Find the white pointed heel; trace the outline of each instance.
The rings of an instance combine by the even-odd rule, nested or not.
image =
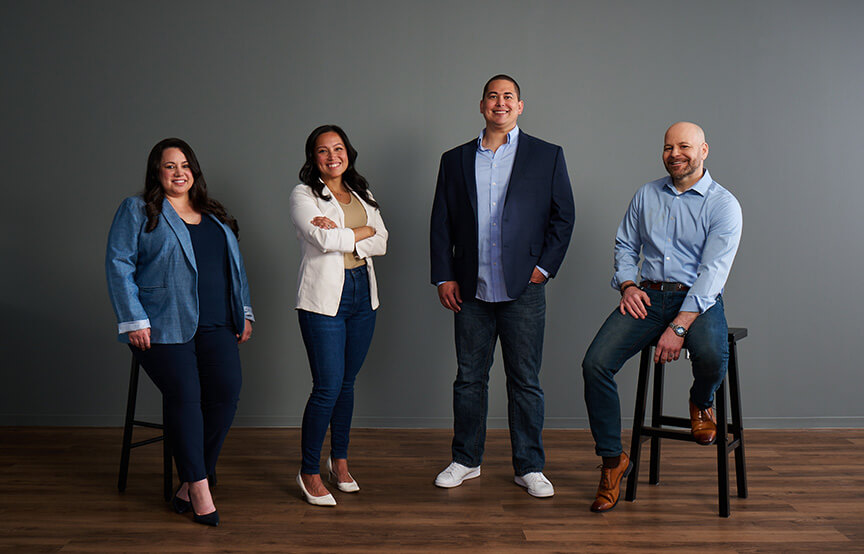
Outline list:
[[[339,482],[337,477],[333,471],[332,466],[332,459],[328,457],[327,464],[327,468],[329,476],[329,481],[335,483],[340,491],[348,493],[358,492],[360,488],[356,481],[352,478],[351,482]]]
[[[336,502],[333,496],[329,493],[323,496],[317,497],[310,494],[305,487],[300,473],[298,473],[296,480],[304,496],[306,501],[310,504],[318,506],[335,506]]]

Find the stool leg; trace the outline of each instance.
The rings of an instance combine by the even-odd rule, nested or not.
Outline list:
[[[652,406],[652,426],[656,428],[660,426],[660,422],[663,411],[664,364],[656,363],[654,369],[654,380]],[[649,471],[649,483],[653,485],[659,484],[659,471],[661,448],[660,437],[656,436],[651,436],[651,445]]]
[[[730,353],[727,378],[729,382],[729,391],[731,408],[732,428],[738,444],[734,451],[735,455],[737,494],[738,498],[747,498],[748,494],[747,487],[743,430],[743,421],[741,407],[737,355],[737,341],[730,341],[729,348]]]
[[[133,424],[135,414],[139,372],[139,364],[133,355],[131,363],[129,387],[128,391],[126,413],[124,423],[124,430],[121,449],[121,456],[118,480],[118,491],[123,492],[126,490],[131,448]]]
[[[163,430],[163,494],[166,502],[170,501],[173,493],[173,479],[172,456],[168,434],[166,414],[166,405],[163,397],[163,418],[162,420]]]
[[[640,454],[642,439],[642,430],[644,423],[647,393],[647,384],[650,371],[650,365],[651,347],[647,347],[642,350],[639,372],[631,443],[630,456],[632,468],[628,478],[625,497],[627,501],[635,501],[640,461]]]
[[[717,449],[719,515],[722,517],[729,517],[730,513],[730,501],[729,478],[728,474],[727,421],[725,394],[725,378],[715,393],[717,428],[716,444]]]

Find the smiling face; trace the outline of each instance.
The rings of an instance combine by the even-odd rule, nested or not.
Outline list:
[[[704,133],[700,127],[694,124],[686,122],[680,122],[671,126],[666,132],[662,157],[665,168],[676,184],[680,183],[692,186],[704,173],[703,164],[708,154],[708,147],[704,137]]]
[[[523,112],[524,104],[520,99],[518,91],[513,82],[503,79],[496,79],[489,83],[480,104],[480,111],[486,121],[487,128],[508,132],[515,127],[518,117]]]
[[[331,180],[340,179],[343,173],[348,169],[349,161],[347,149],[338,133],[334,132],[327,132],[322,134],[317,138],[314,149],[314,155],[316,164],[322,179],[326,182]]]
[[[187,195],[194,182],[192,171],[185,155],[179,148],[172,147],[163,150],[159,169],[159,179],[166,197],[181,197]]]

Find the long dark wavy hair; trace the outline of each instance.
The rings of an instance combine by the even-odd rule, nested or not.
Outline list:
[[[313,130],[306,141],[305,148],[306,160],[299,173],[300,180],[311,188],[317,197],[330,201],[330,196],[324,192],[325,186],[320,179],[320,173],[315,158],[315,147],[317,139],[323,134],[333,131],[339,135],[347,151],[348,157],[348,167],[342,175],[343,182],[349,190],[353,191],[368,205],[378,208],[378,203],[370,196],[368,181],[356,171],[354,164],[357,157],[357,152],[352,145],[343,129],[336,125],[329,124],[320,126]]]
[[[229,227],[239,239],[239,227],[235,218],[229,215],[222,204],[208,196],[206,182],[194,151],[186,142],[178,138],[166,138],[157,143],[152,149],[148,157],[145,180],[145,189],[142,196],[145,201],[145,210],[148,221],[145,231],[150,232],[157,227],[162,209],[165,194],[159,177],[163,151],[169,148],[177,148],[182,151],[186,158],[193,176],[193,183],[189,191],[189,197],[192,207],[199,212],[213,215],[221,222]]]

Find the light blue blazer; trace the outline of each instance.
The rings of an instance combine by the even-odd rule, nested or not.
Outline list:
[[[126,198],[116,212],[109,234],[106,255],[106,271],[109,295],[118,321],[118,340],[129,343],[127,332],[150,327],[151,331],[151,342],[165,344],[189,342],[197,331],[198,322],[197,270],[194,251],[190,236],[185,224],[168,201],[164,201],[158,225],[152,232],[144,232],[147,222],[144,199],[140,196]],[[225,233],[230,264],[232,318],[236,333],[242,333],[245,319],[254,320],[245,268],[234,232],[211,215],[205,214],[218,223]]]

